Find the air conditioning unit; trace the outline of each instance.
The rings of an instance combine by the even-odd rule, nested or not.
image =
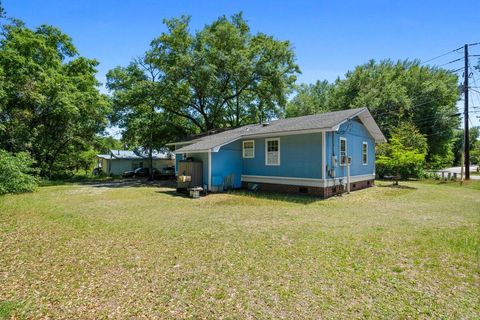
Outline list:
[[[341,159],[341,163],[344,164],[351,164],[351,157],[349,156],[342,156]]]

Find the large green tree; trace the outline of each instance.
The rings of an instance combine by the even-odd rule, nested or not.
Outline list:
[[[294,97],[288,102],[286,109],[286,117],[293,117],[307,115],[329,111],[330,107],[328,103],[329,95],[333,87],[334,86],[327,81],[317,81],[313,84],[299,84],[296,88]]]
[[[76,154],[84,150],[95,135],[103,130],[107,122],[106,115],[109,111],[108,99],[100,94],[97,88],[99,84],[95,77],[97,61],[79,56],[70,38],[55,27],[43,25],[34,30],[29,29],[21,21],[16,20],[1,26],[0,48],[0,75],[1,79],[0,98],[0,147],[12,153],[27,151],[32,155],[42,175],[50,175],[64,172],[74,167]]]
[[[336,81],[329,100],[330,108],[334,110],[362,107],[368,107],[387,137],[391,137],[393,131],[397,128],[399,123],[410,122],[427,138],[429,152],[426,160],[437,166],[449,165],[453,161],[452,142],[455,130],[459,124],[459,118],[454,116],[457,112],[456,106],[459,96],[457,81],[457,76],[445,70],[427,66],[421,66],[417,61],[404,61],[394,62],[387,60],[378,63],[372,60],[368,63],[358,67],[353,71],[347,73],[345,79],[340,79]]]
[[[149,53],[151,63],[159,70],[163,85],[162,94],[166,97],[162,106],[168,112],[183,118],[195,126],[197,131],[203,132],[216,128],[238,126],[248,123],[257,122],[282,115],[286,102],[286,96],[290,92],[299,69],[295,62],[294,54],[289,41],[280,41],[262,33],[252,34],[247,23],[239,13],[229,18],[223,16],[194,34],[189,31],[189,17],[184,17],[164,21],[168,30],[152,41]]]
[[[186,135],[194,130],[186,119],[175,114],[166,111],[164,107],[166,98],[164,77],[161,70],[152,63],[150,53],[146,53],[143,57],[135,59],[126,67],[117,67],[109,71],[107,75],[107,88],[113,93],[111,98],[114,110],[111,123],[118,125],[122,131],[122,140],[131,148],[145,148],[149,154],[149,166],[151,170],[153,166],[152,153],[154,149],[159,148],[177,137]],[[153,170],[149,172],[153,177]]]

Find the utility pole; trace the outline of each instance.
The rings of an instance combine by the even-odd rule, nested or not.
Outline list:
[[[465,44],[464,49],[464,60],[465,64],[464,71],[464,145],[465,167],[465,180],[470,180],[470,167],[469,132],[469,85],[468,81],[469,77],[468,60],[468,44]]]

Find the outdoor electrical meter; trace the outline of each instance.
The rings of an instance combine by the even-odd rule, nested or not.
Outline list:
[[[336,167],[337,165],[337,156],[333,155],[332,156],[332,162],[331,160],[332,164],[332,167]]]

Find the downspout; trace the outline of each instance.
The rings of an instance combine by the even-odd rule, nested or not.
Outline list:
[[[336,168],[338,164],[339,159],[338,158],[336,162],[335,165],[333,160],[335,157],[335,146],[334,141],[335,131],[331,131],[332,139],[332,160],[331,158],[332,164],[332,168],[333,176],[332,174],[333,185],[334,189],[336,186],[335,184]]]
[[[325,186],[326,176],[326,133],[324,130],[322,133],[322,171],[321,171],[323,183],[324,183],[324,187],[327,187]]]
[[[211,148],[208,152],[208,191],[212,190],[211,189],[211,157],[212,159],[211,152]]]

